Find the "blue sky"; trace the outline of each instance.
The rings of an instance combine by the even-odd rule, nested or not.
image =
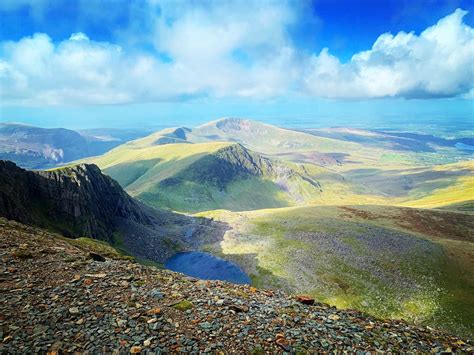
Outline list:
[[[0,7],[0,120],[24,122],[46,126],[77,127],[194,124],[223,116],[244,116],[276,123],[319,124],[323,121],[333,124],[356,124],[359,120],[379,122],[408,115],[416,119],[463,119],[469,123],[473,121],[474,73],[474,5],[473,1],[453,0],[396,1],[388,0],[243,1],[75,0],[2,0]]]

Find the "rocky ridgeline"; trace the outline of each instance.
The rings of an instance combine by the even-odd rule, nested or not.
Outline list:
[[[97,239],[111,241],[112,235],[116,228],[116,222],[118,217],[146,225],[150,225],[154,222],[152,218],[139,203],[126,194],[116,181],[101,173],[100,169],[94,165],[84,164],[48,171],[28,171],[18,167],[12,162],[0,160],[0,216],[30,224],[51,228],[67,236],[91,236]]]
[[[441,352],[446,351],[473,352],[472,343],[429,328],[410,325],[402,321],[385,321],[372,318],[355,311],[342,311],[303,297],[297,298],[278,291],[259,290],[252,287],[216,281],[202,281],[169,271],[141,265],[125,258],[109,247],[97,242],[80,243],[76,240],[69,240],[44,231],[0,218],[0,274],[0,353],[76,352],[99,353],[107,352],[130,353],[160,352],[211,353],[243,353],[366,350]]]

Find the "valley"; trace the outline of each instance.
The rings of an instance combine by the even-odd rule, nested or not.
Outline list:
[[[474,220],[470,214],[384,206],[309,206],[244,212],[216,211],[198,214],[229,224],[230,228],[220,242],[202,245],[201,249],[236,262],[250,275],[255,286],[289,290],[296,293],[307,293],[322,301],[343,308],[359,309],[383,318],[402,318],[416,323],[435,324],[451,331],[471,335],[474,316],[471,296],[474,291],[474,281],[472,274],[474,255],[474,240],[471,232],[474,227]]]
[[[201,280],[178,273],[139,264],[99,241],[65,238],[53,233],[0,218],[1,274],[0,330],[2,334],[0,353],[78,352],[83,353],[143,353],[148,352],[181,353],[299,353],[329,351],[339,352],[350,351],[442,352],[448,349],[457,352],[472,352],[473,347],[469,340],[441,332],[432,328],[416,326],[403,321],[382,320],[354,310],[340,310],[323,303],[303,304],[295,297],[280,290],[271,291],[226,282]],[[102,259],[94,260],[90,255],[103,255]]]

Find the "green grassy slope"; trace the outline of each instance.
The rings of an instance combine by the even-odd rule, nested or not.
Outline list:
[[[291,164],[265,158],[244,148],[239,144],[224,142],[213,142],[193,144],[175,143],[163,145],[153,145],[154,138],[147,137],[119,147],[102,156],[86,160],[98,165],[106,173],[118,181],[129,194],[154,207],[165,207],[179,211],[194,212],[222,208],[234,210],[246,210],[297,205],[318,197],[321,187],[306,172]]]
[[[360,309],[379,317],[402,318],[415,322],[429,324],[472,336],[474,320],[474,301],[471,297],[474,291],[473,263],[474,257],[474,240],[471,233],[474,227],[474,215],[383,206],[346,207],[321,206],[275,209],[238,213],[222,211],[209,212],[201,214],[230,224],[231,228],[220,242],[202,246],[202,248],[237,262],[250,274],[255,285],[263,287],[279,287],[295,292],[310,293],[320,300],[337,306]]]
[[[158,206],[163,205],[181,210],[191,202],[192,208],[184,210],[192,211],[219,208],[237,210],[267,207],[290,206],[301,203],[322,205],[345,204],[368,204],[401,205],[419,207],[441,207],[470,201],[467,193],[474,182],[474,166],[468,161],[451,163],[469,156],[451,147],[435,145],[436,139],[430,136],[400,137],[384,133],[342,128],[307,132],[294,131],[243,119],[225,118],[192,129],[182,128],[170,128],[131,142],[106,155],[105,163],[101,157],[96,161],[133,194],[138,197],[145,184],[143,201]],[[305,189],[289,199],[278,190],[269,191],[273,184],[259,180],[245,182],[245,186],[230,184],[226,194],[202,185],[201,181],[177,187],[161,186],[158,190],[154,175],[167,178],[186,166],[201,158],[198,154],[213,154],[216,147],[224,147],[229,142],[237,142],[252,151],[280,161],[284,161],[286,166],[321,184],[321,191],[314,189]],[[253,199],[252,191],[265,191],[259,204],[247,204],[245,200]],[[179,150],[188,155],[173,159],[173,150]],[[243,202],[240,198],[246,192],[250,193]],[[131,164],[121,161],[124,155]],[[133,152],[133,159],[127,157]],[[264,196],[273,196],[270,200]],[[107,161],[114,157],[114,162]]]

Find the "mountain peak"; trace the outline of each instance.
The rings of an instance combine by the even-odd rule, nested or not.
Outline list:
[[[210,126],[214,126],[220,129],[225,130],[227,129],[232,130],[239,130],[246,129],[255,124],[259,124],[259,122],[247,119],[234,117],[225,117],[212,121],[200,126],[199,128],[204,127]]]

